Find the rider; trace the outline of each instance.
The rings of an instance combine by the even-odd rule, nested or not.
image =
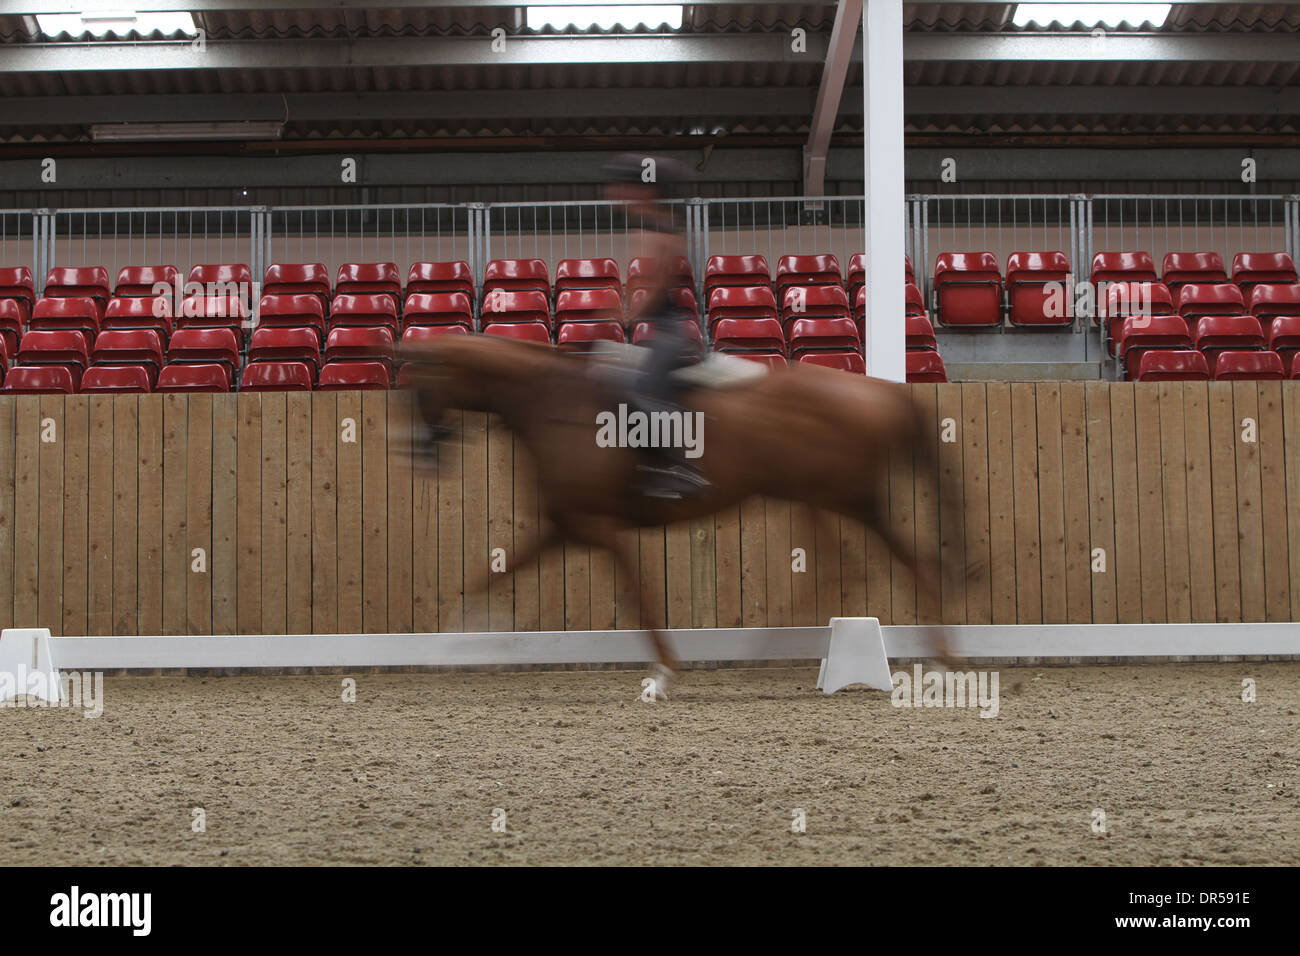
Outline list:
[[[679,403],[680,390],[671,373],[698,360],[693,343],[683,331],[683,322],[692,318],[672,305],[670,291],[677,260],[685,254],[685,241],[678,208],[662,203],[670,186],[687,183],[694,178],[688,167],[670,158],[623,154],[606,165],[608,198],[625,204],[629,227],[640,228],[640,256],[653,263],[653,272],[639,318],[653,325],[647,358],[628,404],[646,414],[685,411]],[[646,449],[653,459],[638,466],[640,492],[648,497],[671,500],[698,497],[710,484],[679,448],[653,447]]]

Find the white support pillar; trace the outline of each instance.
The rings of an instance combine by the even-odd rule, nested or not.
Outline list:
[[[905,381],[905,291],[903,258],[906,252],[906,216],[904,167],[903,21],[901,0],[865,0],[863,13],[865,218],[865,259],[866,307],[865,336],[866,374],[898,382]],[[925,263],[913,263],[918,270],[925,269]]]

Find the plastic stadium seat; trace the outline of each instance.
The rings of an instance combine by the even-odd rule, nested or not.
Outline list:
[[[263,295],[310,295],[319,299],[323,307],[328,308],[331,293],[329,273],[324,263],[283,264],[272,264],[266,268],[261,291]]]
[[[592,343],[601,341],[625,343],[626,339],[621,323],[614,321],[577,321],[561,323],[558,328],[556,342],[557,346],[566,350],[580,350],[589,347]]]
[[[26,267],[16,267],[0,268],[0,299],[11,299],[18,303],[24,322],[30,317],[31,309],[36,299],[34,280],[31,270]]]
[[[1115,354],[1123,322],[1130,317],[1150,315],[1168,315],[1175,314],[1172,297],[1165,285],[1157,281],[1116,281],[1108,284],[1103,295],[1098,302],[1098,316],[1105,321],[1107,346],[1111,355]]]
[[[176,322],[177,328],[225,328],[233,330],[242,330],[248,323],[249,317],[242,298],[224,295],[186,298],[181,302]]]
[[[791,320],[803,317],[812,318],[851,318],[848,296],[839,285],[822,285],[820,286],[786,286],[782,296],[780,317],[783,324],[788,325]]]
[[[81,373],[89,363],[89,351],[84,333],[74,330],[31,330],[23,338],[15,357],[17,363],[37,365],[63,365],[71,368],[74,388],[79,384]]]
[[[275,294],[262,296],[258,308],[258,328],[311,328],[315,333],[319,341],[323,342],[326,328],[325,308],[319,296],[303,293],[299,294]]]
[[[1231,316],[1208,316],[1198,320],[1192,330],[1192,345],[1205,354],[1213,367],[1217,354],[1225,350],[1262,350],[1267,346],[1259,319],[1249,315]]]
[[[861,354],[853,351],[830,351],[826,352],[806,352],[796,357],[799,363],[841,370],[858,374],[865,374],[865,363]]]
[[[92,394],[121,393],[146,394],[151,392],[151,373],[145,367],[138,365],[99,365],[88,368],[82,377],[79,392]]]
[[[441,293],[416,293],[408,295],[403,311],[402,321],[404,330],[415,326],[458,325],[464,326],[467,330],[473,326],[472,302],[469,296],[462,292],[445,292]]]
[[[853,351],[861,348],[861,340],[855,323],[849,317],[829,318],[809,318],[797,317],[786,326],[789,354],[796,359],[805,351]]]
[[[482,310],[482,319],[484,323],[530,322],[541,322],[549,329],[551,325],[549,301],[545,293],[537,290],[514,291],[495,289],[485,295]]]
[[[989,252],[974,253],[944,253],[937,256],[934,283],[937,297],[937,320],[944,325],[970,327],[988,327],[1001,325],[1002,282],[996,258]]]
[[[381,361],[329,361],[321,368],[317,390],[387,390],[390,386],[390,378],[389,371]]]
[[[685,287],[678,287],[667,290],[668,305],[698,321],[699,315],[697,301],[693,290]],[[645,314],[650,293],[650,289],[638,288],[632,292],[627,311],[628,316],[632,320]]]
[[[502,321],[488,323],[483,330],[483,334],[492,335],[524,341],[528,341],[551,345],[550,331],[548,326],[539,321],[526,322]]]
[[[1249,296],[1249,311],[1263,322],[1267,322],[1278,316],[1300,316],[1300,284],[1281,285],[1275,284],[1261,284],[1253,287]]]
[[[1232,281],[1241,288],[1243,295],[1248,297],[1255,286],[1262,284],[1292,284],[1300,282],[1294,261],[1290,255],[1284,252],[1275,253],[1239,253],[1234,257],[1232,269]]]
[[[1169,288],[1172,294],[1177,298],[1182,287],[1189,284],[1223,284],[1229,282],[1222,258],[1218,253],[1208,252],[1193,253],[1171,252],[1164,257],[1161,279]]]
[[[146,368],[151,386],[156,382],[158,374],[164,364],[163,347],[158,333],[152,329],[134,329],[130,330],[106,330],[101,332],[94,342],[90,357],[92,365],[132,365]],[[82,390],[86,390],[83,382]]]
[[[905,348],[910,349],[924,349],[937,350],[937,341],[933,327],[929,319],[924,315],[908,315],[905,319]]]
[[[1155,263],[1150,253],[1141,251],[1131,252],[1098,252],[1093,257],[1090,274],[1090,280],[1093,284],[1116,282],[1156,282],[1159,278],[1155,269]]]
[[[462,260],[436,262],[415,262],[408,272],[405,292],[408,297],[415,293],[442,293],[461,292],[472,299],[475,293],[472,271],[466,261]]]
[[[747,287],[717,287],[708,296],[708,323],[711,330],[719,320],[736,318],[747,319],[777,319],[779,314],[775,297],[771,289],[764,286],[751,286]]]
[[[540,259],[499,259],[489,262],[485,271],[483,289],[485,297],[494,290],[513,291],[535,291],[543,293],[549,301],[550,279],[545,263]]]
[[[615,260],[611,258],[593,258],[589,259],[563,259],[557,264],[554,287],[557,294],[565,290],[606,289],[621,291],[622,285],[619,269]]]
[[[1191,339],[1186,322],[1179,316],[1171,315],[1129,317],[1123,321],[1117,344],[1117,353],[1130,379],[1135,378],[1139,370],[1142,354],[1152,349],[1186,349],[1191,347]]]
[[[704,296],[711,300],[713,290],[720,287],[735,286],[771,286],[770,268],[767,259],[760,255],[724,256],[710,256],[706,263],[704,285]]]
[[[336,327],[331,330],[327,339],[324,354],[326,362],[341,360],[361,360],[378,362],[391,372],[395,356],[395,336],[392,330],[386,327]]]
[[[10,366],[9,357],[9,351],[1,338],[0,341],[0,380],[2,380],[4,372],[6,374]]]
[[[786,354],[784,337],[780,324],[773,318],[724,318],[717,321],[712,330],[714,351],[760,351]]]
[[[820,255],[784,255],[778,259],[775,278],[775,287],[778,298],[783,298],[786,289],[795,286],[844,286],[839,261],[834,255],[822,254]]]
[[[1300,315],[1280,316],[1272,320],[1270,324],[1264,326],[1269,348],[1282,356],[1284,363],[1289,369],[1293,355],[1300,353]]]
[[[468,328],[462,325],[442,325],[440,326],[410,326],[403,333],[400,341],[399,352],[399,358],[401,349],[409,346],[422,345],[430,343],[444,336],[461,336],[471,334]]]
[[[321,343],[316,330],[308,327],[287,328],[261,327],[254,331],[251,339],[248,357],[250,362],[265,361],[299,361],[308,363],[314,372],[321,366]]]
[[[850,300],[856,303],[858,291],[865,286],[865,254],[858,253],[851,256],[847,278],[847,290]],[[915,285],[915,274],[913,264],[909,256],[905,256],[905,282]]]
[[[1290,378],[1294,380],[1300,379],[1300,355],[1293,357],[1290,369]]]
[[[1155,349],[1146,351],[1140,357],[1136,380],[1147,382],[1176,381],[1210,381],[1210,368],[1203,353],[1190,349],[1176,350]]]
[[[630,297],[638,290],[655,285],[656,261],[653,257],[635,257],[629,262],[626,287]],[[669,273],[669,286],[675,288],[694,289],[695,283],[693,270],[688,259],[684,256],[677,256],[672,262]]]
[[[1008,257],[1006,281],[1009,304],[1009,321],[1014,325],[1042,327],[1047,326],[1067,326],[1073,323],[1072,301],[1074,293],[1068,257],[1061,251],[1042,252],[1014,252]]]
[[[943,360],[937,352],[928,350],[914,350],[905,352],[906,371],[905,375],[907,383],[943,383],[948,381],[946,370]]]
[[[788,363],[784,354],[776,351],[746,351],[736,353],[737,358],[763,365],[772,370],[786,367]]]
[[[51,298],[45,297],[36,302],[29,325],[30,330],[76,330],[84,334],[88,343],[93,341],[100,328],[100,314],[94,300],[87,297]]]
[[[624,313],[621,295],[616,289],[592,289],[590,290],[566,290],[558,293],[556,299],[555,318],[558,325],[575,322],[614,322],[622,325],[624,318]]]
[[[195,283],[203,289],[199,296],[205,298],[217,298],[236,297],[245,302],[252,302],[253,282],[251,271],[248,265],[240,263],[232,264],[199,264],[191,268],[186,281],[186,297],[190,295],[189,290]],[[262,293],[267,291],[264,287]]]
[[[233,374],[240,364],[240,346],[235,331],[228,329],[216,329],[194,328],[177,330],[169,344],[167,356],[168,367],[175,363],[192,364],[206,364],[215,363],[226,370],[227,391],[233,379]]]
[[[133,266],[120,269],[116,278],[114,297],[121,298],[153,298],[157,296],[175,296],[179,283],[179,272],[174,265],[159,265],[157,266]]]
[[[331,329],[342,327],[387,327],[395,338],[398,333],[397,302],[393,297],[381,294],[344,294],[334,297],[329,322]]]
[[[204,364],[176,364],[166,366],[160,374],[155,392],[181,392],[224,393],[230,391],[229,371],[225,366],[214,363]]]
[[[335,294],[381,294],[391,296],[396,304],[400,304],[402,300],[401,276],[395,263],[383,262],[379,263],[350,263],[339,266],[335,279]]]
[[[71,370],[65,366],[23,366],[11,369],[4,382],[3,391],[11,393],[41,394],[58,393],[71,394],[76,391],[76,384]]]
[[[312,391],[312,376],[309,366],[302,362],[258,362],[249,364],[243,371],[240,382],[240,391],[278,392],[283,391]]]
[[[101,330],[136,329],[149,329],[155,331],[164,345],[168,342],[173,330],[173,305],[171,296],[150,298],[115,298],[109,302],[100,325]]]
[[[1244,299],[1239,288],[1231,284],[1194,284],[1184,285],[1178,293],[1178,312],[1191,324],[1205,316],[1241,315],[1247,311]]]
[[[111,297],[107,270],[101,266],[92,267],[60,268],[51,268],[47,274],[43,297],[74,298],[89,298],[98,302],[101,308]]]
[[[1286,371],[1281,357],[1276,352],[1255,350],[1247,351],[1228,350],[1219,353],[1214,363],[1214,381],[1252,380],[1282,380],[1286,378]]]
[[[8,353],[16,352],[22,333],[25,317],[18,301],[11,299],[0,299],[0,342]]]
[[[647,345],[656,333],[655,327],[650,321],[640,321],[634,325],[631,341],[633,345]],[[698,351],[703,351],[703,339],[698,321],[693,319],[685,319],[680,322],[684,336],[692,342]]]

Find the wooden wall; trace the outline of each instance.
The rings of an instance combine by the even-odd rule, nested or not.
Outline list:
[[[525,457],[511,435],[479,414],[464,414],[463,440],[446,446],[436,480],[415,476],[388,444],[403,435],[410,410],[402,393],[0,397],[0,622],[70,634],[287,633],[625,628],[653,622],[673,627],[820,624],[833,615],[875,614],[885,621],[990,623],[1293,620],[1300,618],[1300,503],[1300,417],[1300,385],[1273,383],[1110,385],[1102,383],[978,384],[912,387],[935,419],[934,442],[944,467],[964,481],[965,509],[947,506],[906,460],[892,460],[882,485],[899,531],[944,544],[943,591],[934,607],[862,528],[790,503],[756,499],[706,520],[639,532],[639,573],[654,599],[639,615],[609,555],[570,546],[518,570],[509,561],[538,534],[539,498]],[[503,548],[511,572],[486,579],[492,549]],[[807,551],[806,571],[791,570],[795,548]],[[1257,442],[1245,441],[1243,420],[1254,420]],[[1094,548],[1104,552],[1105,571],[1093,571]]]

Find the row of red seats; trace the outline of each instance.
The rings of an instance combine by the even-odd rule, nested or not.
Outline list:
[[[1289,362],[1275,350],[1245,351],[1228,350],[1219,352],[1211,361],[1206,352],[1189,349],[1151,349],[1142,352],[1135,380],[1146,382],[1177,381],[1233,381],[1244,380],[1263,381],[1291,379],[1300,379],[1300,353],[1292,355]]]
[[[1202,317],[1190,323],[1179,315],[1134,316],[1124,320],[1118,341],[1117,353],[1129,378],[1139,377],[1142,354],[1152,349],[1194,349],[1205,354],[1209,365],[1213,367],[1215,358],[1224,351],[1265,350],[1277,353],[1288,367],[1293,356],[1300,351],[1300,316],[1284,316],[1274,320],[1266,330],[1258,318],[1252,315],[1216,315]]]

